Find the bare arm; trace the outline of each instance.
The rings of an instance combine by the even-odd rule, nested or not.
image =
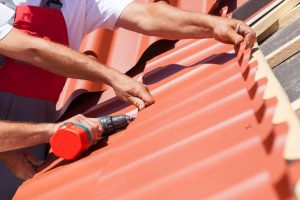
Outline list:
[[[51,42],[45,40],[40,38],[30,36],[14,28],[4,39],[0,41],[0,54],[19,60],[29,63],[59,75],[65,76],[72,78],[76,78],[100,82],[103,82],[109,85],[112,85],[113,79],[121,75],[114,70],[103,65],[85,55],[75,51],[67,47]]]
[[[5,38],[0,41],[0,54],[32,64],[46,70],[66,77],[84,79],[98,82],[102,82],[113,87],[117,95],[124,101],[132,103],[141,109],[142,109],[146,106],[151,105],[154,101],[151,95],[145,86],[142,84],[113,69],[106,66],[86,56],[67,47],[35,37],[30,36],[14,28]]]
[[[20,123],[0,121],[0,160],[6,163],[6,164],[17,177],[25,180],[32,177],[35,173],[38,167],[43,164],[43,161],[39,160],[32,155],[29,151],[24,148],[44,143],[48,143],[53,134],[57,130],[59,126],[67,122],[77,123],[83,125],[89,129],[92,135],[93,143],[96,144],[97,140],[101,135],[103,131],[102,127],[98,118],[88,118],[81,115],[77,115],[63,122],[54,124],[42,124]]]
[[[23,148],[33,146],[38,144],[47,143],[49,142],[49,140],[53,133],[54,128],[54,124],[38,124],[22,123],[8,122],[4,121],[0,121],[0,152]]]
[[[123,12],[117,24],[117,26],[148,35],[163,37],[169,39],[202,38],[214,38],[222,42],[227,43],[239,44],[241,42],[245,39],[249,46],[253,46],[256,38],[254,31],[243,22],[242,21],[230,19],[204,14],[185,11],[169,5],[165,3],[157,2],[159,3],[150,3],[146,4],[134,3],[130,4]]]
[[[67,122],[71,122],[77,124],[81,124],[85,126],[89,129],[92,134],[93,140],[95,144],[97,140],[101,135],[102,129],[99,119],[95,118],[88,118],[81,115],[77,115],[63,122],[57,123],[46,123],[42,124],[32,123],[25,123],[4,121],[0,121],[0,152],[2,152],[24,148],[33,146],[44,143],[49,143],[50,139],[59,126]]]

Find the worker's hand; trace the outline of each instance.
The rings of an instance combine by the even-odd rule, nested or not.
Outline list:
[[[38,167],[40,167],[43,163],[43,161],[39,160],[33,156],[30,152],[24,149],[20,149],[18,150],[10,151],[1,153],[1,160],[3,160],[9,168],[15,175],[17,177],[21,179],[26,180],[32,178],[33,176],[36,172]]]
[[[103,132],[103,129],[99,119],[97,118],[88,118],[84,116],[79,114],[69,119],[59,123],[55,124],[54,129],[54,134],[58,129],[59,127],[66,123],[71,122],[75,124],[79,124],[85,126],[90,132],[92,136],[93,144],[96,144],[98,140]]]
[[[145,85],[133,79],[132,79],[125,75],[121,75],[113,84],[112,82],[112,86],[117,96],[120,98],[124,101],[130,103],[134,105],[140,110],[144,109],[144,108],[153,104],[154,103],[154,99]]]
[[[213,30],[214,38],[219,41],[225,43],[233,44],[238,45],[242,42],[245,41],[247,45],[247,47],[253,47],[254,44],[256,40],[256,33],[245,23],[241,21],[232,19],[217,17],[214,21]]]

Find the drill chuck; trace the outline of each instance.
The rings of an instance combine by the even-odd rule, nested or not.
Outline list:
[[[102,137],[106,137],[110,135],[127,127],[127,126],[132,120],[129,116],[125,115],[119,115],[117,116],[113,116],[115,117],[109,116],[99,117],[100,122],[101,122],[104,132],[102,133]]]
[[[93,141],[92,136],[88,128],[80,124],[66,123],[60,127],[56,133],[54,134],[50,140],[50,144],[53,152],[56,156],[61,157],[67,160],[72,160],[77,158],[80,154],[86,150],[91,146]],[[99,117],[103,130],[101,137],[106,137],[116,132],[126,128],[129,124],[129,123],[135,119],[125,115],[119,115],[115,116],[105,116]]]

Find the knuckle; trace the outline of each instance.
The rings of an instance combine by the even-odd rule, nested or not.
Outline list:
[[[81,116],[80,118],[80,115],[77,115],[70,119],[72,122],[72,120],[76,121],[80,120]]]
[[[79,114],[77,115],[79,119],[83,119],[85,117],[81,114]]]

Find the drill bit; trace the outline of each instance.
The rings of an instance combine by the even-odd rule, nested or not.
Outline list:
[[[99,117],[100,121],[104,131],[101,136],[104,137],[106,137],[113,134],[118,131],[125,129],[135,118],[136,117],[125,115],[119,115],[115,116],[109,116]]]
[[[130,116],[131,121],[134,121],[136,118],[138,113],[138,109],[134,109],[134,110],[127,112],[126,115]]]

